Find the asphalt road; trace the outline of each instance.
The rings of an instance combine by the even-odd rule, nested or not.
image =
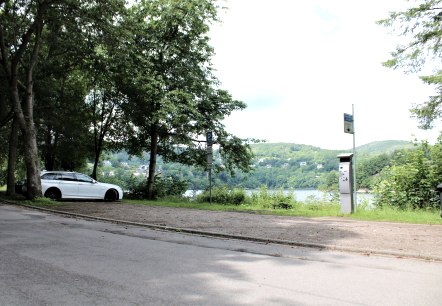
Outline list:
[[[442,305],[442,263],[410,259],[360,255],[268,244],[260,244],[243,241],[211,238],[152,230],[144,228],[62,217],[15,206],[0,204],[0,305]]]

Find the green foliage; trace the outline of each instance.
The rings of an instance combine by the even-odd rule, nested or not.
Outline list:
[[[48,198],[44,197],[38,197],[32,200],[28,200],[24,201],[25,204],[33,206],[52,206],[57,205],[57,202]]]
[[[432,148],[426,141],[416,145],[416,149],[398,153],[393,164],[382,171],[375,189],[375,205],[379,207],[389,206],[401,209],[432,209],[439,206],[439,197],[435,187],[442,182],[442,172],[441,165],[442,147],[440,142]]]
[[[420,128],[427,130],[433,128],[436,121],[442,117],[442,106],[441,102],[442,92],[442,71],[438,71],[436,75],[430,76],[422,76],[421,78],[425,83],[436,86],[437,94],[438,95],[430,96],[426,102],[420,104],[413,107],[411,110],[412,115],[417,119],[420,125]]]
[[[123,180],[120,177],[116,176],[112,176],[107,175],[103,176],[99,176],[97,180],[100,182],[106,183],[113,184],[120,186],[124,191],[127,187],[127,182]]]
[[[229,171],[223,171],[224,159],[217,148],[213,151],[213,166],[219,170],[211,175],[217,185],[226,185],[231,189],[235,188],[258,189],[261,185],[265,185],[270,189],[277,189],[282,187],[286,189],[295,188],[317,188],[336,197],[338,189],[338,160],[336,156],[342,151],[331,151],[309,146],[286,143],[282,144],[261,143],[250,145],[252,152],[255,156],[252,160],[253,171],[249,173],[238,171],[231,177]],[[395,154],[391,153],[378,155],[382,148],[389,152],[393,152],[388,144],[395,148],[408,147],[409,142],[378,142],[373,145],[366,145],[363,154],[358,154],[357,163],[358,188],[372,189],[376,178],[384,165],[389,165]],[[156,162],[164,177],[173,176],[189,182],[189,190],[205,190],[208,186],[207,172],[198,167],[185,165],[178,163],[166,162],[160,156]],[[115,175],[124,181],[128,182],[132,173],[142,164],[146,164],[149,159],[149,154],[145,154],[141,157],[131,156],[124,152],[110,154],[105,158],[112,161],[114,165],[127,164],[124,168],[112,168]],[[306,166],[300,166],[300,162],[307,160],[309,159]]]
[[[394,154],[382,154],[372,157],[368,157],[364,159],[357,165],[356,172],[357,185],[359,189],[360,188],[372,189],[375,183],[378,176],[383,169],[391,164]]]
[[[273,209],[292,209],[296,203],[294,196],[294,193],[295,192],[291,191],[287,194],[285,194],[284,190],[281,188],[273,194],[270,198],[270,202]]]
[[[236,188],[229,190],[227,186],[223,186],[219,187],[218,186],[212,189],[212,202],[215,203],[229,205],[227,204],[236,205],[244,204],[246,200],[247,196],[244,190],[240,188]],[[210,202],[210,190],[206,190],[197,196],[196,200],[201,203],[206,202]]]
[[[158,177],[155,181],[153,193],[155,199],[162,199],[171,197],[176,198],[182,198],[188,187],[187,182],[175,177],[168,177],[164,178]],[[129,193],[127,194],[127,198],[132,199],[149,199],[147,188],[147,184],[145,179],[142,180],[133,178],[129,184]]]
[[[399,35],[407,38],[407,42],[403,45],[398,45],[395,51],[391,53],[392,58],[383,64],[388,67],[395,68],[403,67],[408,71],[418,71],[427,66],[433,70],[440,69],[440,59],[442,56],[442,0],[424,0],[415,6],[400,12],[391,12],[389,18],[377,22],[380,24],[391,28],[396,31]],[[421,127],[425,129],[429,129],[433,127],[434,121],[441,118],[442,112],[441,104],[442,88],[442,74],[440,70],[434,75],[420,77],[424,82],[428,84],[437,86],[437,94],[429,97],[428,101],[414,107],[411,111],[413,115],[418,119]]]
[[[321,176],[321,180],[317,188],[322,191],[325,192],[337,192],[338,190],[338,186],[339,174],[337,170],[334,170],[327,173],[325,173]]]
[[[293,191],[286,194],[282,188],[274,192],[269,192],[266,186],[261,186],[258,192],[254,192],[249,196],[242,188],[236,188],[229,190],[227,186],[213,188],[212,193],[212,202],[215,203],[227,205],[238,205],[243,204],[249,206],[259,207],[265,209],[290,209],[294,208],[297,202],[295,200]],[[197,196],[197,201],[201,203],[210,201],[210,193],[208,189],[201,194]]]
[[[171,176],[164,178],[156,178],[154,186],[154,196],[155,198],[178,197],[182,197],[188,188],[188,184],[187,181],[181,180],[176,177]]]
[[[351,214],[351,218],[361,220],[377,221],[394,222],[411,223],[418,224],[442,224],[442,218],[440,218],[438,209],[422,209],[418,210],[414,209],[399,209],[396,207],[387,206],[383,207],[377,207],[373,209],[364,209],[359,207],[355,214]]]
[[[412,142],[408,141],[396,140],[387,140],[385,141],[376,141],[363,145],[357,147],[357,153],[361,155],[377,156],[386,154],[387,155],[391,154],[398,150],[405,149],[411,149],[414,147]]]
[[[290,209],[294,208],[297,203],[295,199],[294,192],[292,191],[285,193],[282,187],[275,192],[270,192],[267,187],[268,186],[262,185],[257,192],[253,192],[250,197],[250,203],[266,209],[270,208],[275,209]]]
[[[392,58],[385,62],[385,66],[394,68],[405,67],[412,71],[420,70],[427,60],[441,57],[442,53],[442,46],[441,42],[442,32],[441,27],[442,5],[440,0],[422,0],[420,4],[400,12],[391,12],[389,18],[378,21],[378,24],[391,28],[401,36],[407,37],[409,41],[404,45],[398,45],[392,54]]]
[[[218,8],[216,2],[209,0],[190,0],[185,1],[157,0],[136,2],[130,8],[121,26],[131,32],[114,50],[119,89],[128,98],[121,104],[130,130],[126,135],[124,146],[131,154],[138,154],[143,151],[149,152],[151,156],[149,163],[148,186],[150,191],[153,182],[157,156],[161,156],[166,161],[195,166],[204,169],[206,165],[206,152],[201,140],[208,130],[213,131],[216,144],[221,145],[224,158],[224,167],[231,172],[237,168],[248,172],[251,154],[247,143],[226,131],[222,123],[223,119],[234,111],[243,109],[247,106],[241,101],[234,100],[228,92],[219,88],[219,83],[214,75],[211,62],[214,51],[210,45],[208,35],[211,24],[217,20]]]

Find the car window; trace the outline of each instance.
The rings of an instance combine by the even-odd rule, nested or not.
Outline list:
[[[76,181],[76,178],[74,173],[64,173],[60,176],[62,176],[62,180],[65,181]]]
[[[81,182],[86,182],[91,183],[93,182],[92,178],[89,177],[83,174],[78,174],[77,172],[76,176],[77,180]]]
[[[46,173],[41,176],[42,181],[43,180],[55,180],[60,179],[60,178],[59,174],[55,173]]]
[[[53,180],[54,178],[54,174],[52,173],[47,173],[41,176],[42,181],[43,180]]]

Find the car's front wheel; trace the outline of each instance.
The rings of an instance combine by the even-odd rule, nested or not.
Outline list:
[[[116,190],[112,189],[111,189],[107,191],[105,195],[105,201],[114,201],[118,199],[118,192]]]
[[[45,192],[44,196],[52,200],[57,200],[61,199],[61,193],[59,189],[55,188],[50,188]]]

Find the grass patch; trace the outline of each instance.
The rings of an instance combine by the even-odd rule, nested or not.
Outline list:
[[[420,224],[438,224],[442,225],[442,219],[439,214],[439,210],[415,210],[405,211],[394,209],[388,207],[380,209],[374,209],[360,208],[353,214],[347,215],[340,212],[340,205],[335,203],[316,201],[310,201],[307,203],[299,203],[290,209],[280,209],[264,208],[260,205],[252,204],[243,204],[239,205],[229,204],[206,203],[206,202],[201,203],[190,201],[158,201],[136,200],[124,200],[124,203],[130,204],[158,206],[178,208],[183,208],[198,209],[214,211],[232,211],[285,216],[308,217],[340,217],[358,220],[371,221],[394,222]]]
[[[39,197],[32,201],[31,200],[27,200],[24,196],[20,194],[16,194],[12,196],[7,196],[5,191],[0,191],[0,200],[10,201],[15,202],[19,204],[34,206],[43,207],[53,207],[61,204],[61,202],[57,202],[45,197]]]
[[[158,201],[136,200],[124,200],[124,203],[131,204],[156,206],[197,209],[215,211],[229,211],[246,212],[262,214],[288,216],[311,217],[336,216],[343,216],[340,212],[340,208],[338,204],[322,203],[317,203],[316,205],[306,204],[299,204],[295,207],[291,209],[282,209],[264,208],[260,205],[252,204],[243,204],[239,205],[231,204],[224,204],[212,203],[212,204],[205,202],[202,203],[189,201],[177,201],[173,202],[169,201]]]
[[[440,216],[440,212],[438,209],[418,210],[401,210],[390,207],[382,207],[384,208],[366,209],[357,209],[356,213],[352,214],[350,217],[357,220],[375,221],[394,222],[406,223],[423,224],[442,224],[442,219]]]
[[[25,200],[24,199],[23,204],[32,206],[45,207],[52,207],[62,204],[58,202],[44,197],[38,197],[32,201],[30,200]]]

